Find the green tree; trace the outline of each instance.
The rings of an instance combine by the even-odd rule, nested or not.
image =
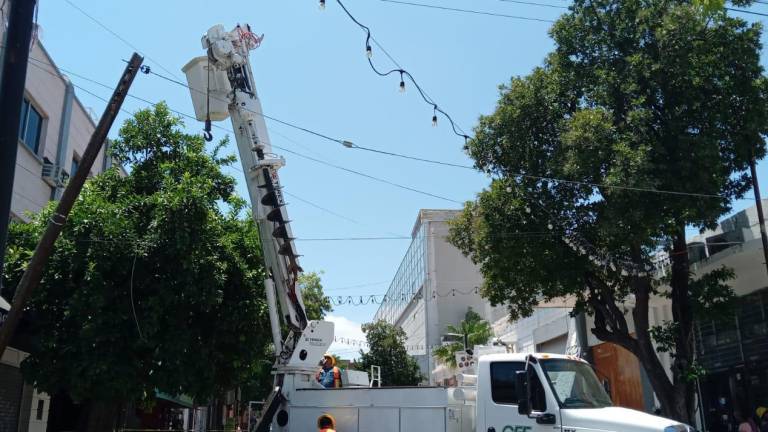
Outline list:
[[[313,320],[321,320],[325,317],[326,313],[333,311],[333,307],[329,298],[324,293],[320,275],[323,273],[312,272],[308,273],[304,273],[299,276],[298,282],[302,295],[308,319]]]
[[[471,349],[473,346],[486,344],[489,341],[493,334],[490,324],[486,321],[476,312],[470,307],[465,315],[465,317],[457,326],[451,325],[446,326],[445,333],[449,333],[455,335],[461,335],[460,341],[443,345],[433,350],[433,356],[443,363],[448,365],[453,368],[457,367],[455,354],[465,349],[463,340],[466,336],[468,343],[467,349]]]
[[[367,353],[361,352],[360,360],[355,365],[359,370],[370,372],[371,366],[375,365],[381,367],[382,386],[411,386],[418,385],[423,379],[418,364],[407,352],[405,347],[406,333],[400,328],[394,326],[382,320],[377,322],[362,325],[362,329],[365,334],[369,349]]]
[[[32,351],[21,367],[27,380],[51,395],[64,390],[87,407],[87,431],[111,430],[120,406],[127,403],[153,404],[155,391],[176,395],[187,394],[202,402],[244,383],[270,378],[262,363],[271,348],[263,283],[264,273],[258,231],[252,218],[240,218],[246,203],[234,194],[234,179],[222,173],[222,166],[234,162],[234,158],[217,156],[226,140],[207,153],[203,138],[182,133],[180,119],[172,116],[164,104],[142,111],[124,123],[112,148],[115,156],[129,165],[130,174],[122,177],[115,168],[88,181],[69,218],[39,286],[30,303],[29,314],[35,318]],[[13,224],[10,235],[5,286],[15,286],[54,207],[50,206],[28,224]]]
[[[702,6],[684,1],[652,0],[576,0],[550,30],[555,46],[543,66],[503,87],[495,113],[482,117],[467,148],[478,169],[493,177],[490,187],[468,204],[451,229],[451,241],[480,266],[484,278],[483,294],[496,304],[508,304],[511,320],[530,315],[538,302],[570,294],[578,299],[578,309],[594,315],[594,336],[618,344],[636,355],[645,369],[665,415],[691,423],[693,402],[693,379],[701,368],[694,361],[693,325],[695,311],[730,301],[733,291],[720,289],[733,274],[722,270],[693,291],[685,235],[687,227],[710,228],[731,209],[732,200],[743,196],[750,186],[749,160],[765,156],[764,136],[768,126],[766,80],[759,62],[761,26],[710,11],[713,1]],[[671,380],[666,374],[654,348],[649,319],[649,299],[656,294],[670,297],[675,325],[668,329],[674,357]],[[652,277],[654,257],[667,252],[671,263],[666,284]],[[622,312],[625,299],[635,304],[630,316]]]

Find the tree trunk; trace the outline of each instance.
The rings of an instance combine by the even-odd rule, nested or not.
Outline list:
[[[693,418],[694,395],[692,383],[687,378],[693,364],[693,354],[695,348],[693,338],[693,314],[689,291],[690,268],[685,235],[685,227],[682,223],[673,240],[673,250],[671,255],[672,271],[670,283],[673,319],[677,326],[677,330],[673,360],[674,405],[672,409],[674,418],[689,424]]]
[[[676,336],[676,350],[672,370],[673,380],[669,379],[667,373],[656,352],[650,332],[650,325],[648,315],[651,290],[650,279],[643,277],[636,277],[631,282],[636,302],[633,312],[634,336],[630,334],[624,314],[618,308],[609,288],[600,286],[600,282],[587,276],[586,280],[590,291],[589,304],[594,308],[595,318],[595,327],[591,331],[600,340],[614,343],[632,352],[639,360],[647,374],[654,392],[661,405],[661,411],[664,416],[689,424],[693,418],[693,387],[684,377],[690,366],[690,359],[694,349],[692,337],[693,320],[688,291],[688,280],[689,276],[687,248],[683,229],[675,239],[671,257],[672,263],[672,305],[674,320],[679,326]],[[641,262],[639,248],[635,260]]]
[[[107,400],[90,400],[87,404],[86,420],[80,424],[80,432],[107,432],[114,431],[119,413],[121,404],[117,401]]]

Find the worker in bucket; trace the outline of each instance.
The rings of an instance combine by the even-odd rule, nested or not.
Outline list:
[[[335,419],[329,414],[322,414],[318,419],[317,423],[319,432],[335,432]]]
[[[317,372],[316,377],[317,381],[325,388],[339,388],[342,386],[340,369],[335,365],[336,363],[334,356],[329,353],[323,355],[323,360],[321,364],[321,369]]]

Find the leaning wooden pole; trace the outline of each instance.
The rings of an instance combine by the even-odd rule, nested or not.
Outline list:
[[[108,103],[82,157],[80,167],[69,181],[57,206],[55,211],[50,218],[45,231],[38,243],[30,261],[16,289],[11,309],[4,324],[0,328],[0,358],[5,351],[20,320],[24,308],[31,294],[42,278],[44,268],[52,252],[55,242],[59,236],[74,204],[101,149],[130,88],[143,62],[143,57],[134,53]]]

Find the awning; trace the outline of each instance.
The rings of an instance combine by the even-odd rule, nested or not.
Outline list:
[[[181,406],[187,408],[193,408],[193,398],[187,395],[172,396],[168,394],[157,391],[155,393],[156,398],[170,402]]]

